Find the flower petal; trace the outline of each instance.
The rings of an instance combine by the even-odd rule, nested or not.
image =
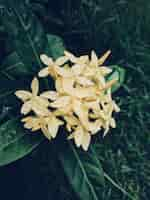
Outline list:
[[[94,101],[86,102],[83,104],[89,109],[93,109],[91,110],[95,111],[99,112],[100,110],[99,100]]]
[[[90,131],[92,135],[97,133],[101,128],[102,124],[102,120],[100,119],[97,120],[93,122],[89,122],[88,126]]]
[[[109,49],[100,59],[99,57],[98,64],[98,65],[102,65],[108,57],[110,55],[111,51]]]
[[[32,107],[31,101],[28,101],[24,103],[21,108],[21,113],[25,115],[29,113],[31,111]]]
[[[62,85],[64,92],[69,93],[67,94],[73,95],[73,89],[74,91],[73,85],[75,80],[72,78],[63,78],[62,81]]]
[[[110,74],[112,71],[112,69],[108,67],[102,66],[99,68],[100,73],[104,76]]]
[[[120,109],[118,105],[113,101],[113,103],[112,101],[115,112],[120,112]]]
[[[53,101],[57,99],[59,95],[58,94],[57,92],[53,91],[45,91],[47,92],[43,92],[40,96],[41,97],[52,100]]]
[[[39,88],[39,82],[37,78],[35,77],[32,81],[31,85],[31,89],[34,96],[36,96],[38,94]]]
[[[55,66],[55,70],[60,76],[65,77],[72,77],[73,75],[72,70],[71,72],[71,68],[67,68]]]
[[[32,101],[32,109],[37,115],[42,116],[47,116],[49,113],[49,111],[46,107],[39,105],[40,104],[36,101]]]
[[[77,57],[76,57],[71,53],[67,51],[64,51],[65,56],[73,63],[76,63],[77,61]]]
[[[78,83],[84,86],[91,86],[95,84],[90,80],[83,76],[78,76],[76,79],[77,83]]]
[[[87,132],[84,132],[84,133],[82,141],[82,148],[86,151],[87,151],[90,144],[91,139],[91,135]]]
[[[54,64],[52,58],[51,58],[44,54],[41,54],[40,57],[41,61],[46,65],[49,66]]]
[[[68,57],[64,56],[60,57],[55,61],[55,64],[59,66],[63,65],[69,60]]]
[[[64,116],[64,118],[67,124],[71,125],[69,126],[74,126],[79,124],[79,121],[75,116],[71,115],[72,116],[68,115],[70,116]]]
[[[47,139],[51,140],[51,135],[49,131],[45,125],[43,125],[42,124],[41,129],[44,135]]]
[[[74,75],[80,75],[83,71],[85,67],[84,65],[74,64],[76,65],[73,65],[71,69]]]
[[[17,97],[23,101],[29,100],[32,96],[32,94],[30,92],[22,90],[19,90],[15,92],[15,94]]]
[[[47,108],[49,106],[49,102],[48,99],[44,98],[40,96],[36,96],[33,101],[34,101],[38,102],[36,103],[40,105],[39,106]]]
[[[82,87],[78,87],[74,88],[73,86],[75,81],[75,79],[71,78],[65,78],[63,79],[62,80],[62,84],[64,92],[65,92],[70,95],[73,96],[80,98],[84,98],[94,96],[96,92],[96,89],[93,87],[84,88]]]
[[[38,74],[39,77],[45,77],[49,75],[49,67],[45,67],[47,68],[44,68],[41,70],[40,71]]]
[[[89,60],[89,56],[87,55],[83,55],[85,56],[80,56],[78,59],[78,63],[82,65],[82,64],[86,64]]]
[[[39,118],[33,117],[29,116],[31,117],[27,117],[21,120],[25,122],[24,127],[28,129],[32,129],[32,131],[36,131],[40,129],[40,122]]]
[[[106,124],[104,128],[105,130],[103,134],[103,137],[105,137],[109,131],[109,125],[107,121]]]
[[[64,124],[63,123],[62,121],[57,119],[54,117],[49,121],[48,126],[49,133],[50,133],[52,138],[55,138],[56,136],[60,125]]]
[[[89,128],[88,127],[88,122],[89,124],[88,117],[88,108],[87,110],[79,100],[74,100],[73,103],[73,110],[74,112],[78,117],[85,129]]]
[[[95,77],[98,81],[99,88],[101,89],[105,87],[106,83],[104,76],[102,76],[102,73],[101,75],[98,71],[95,75]]]
[[[73,95],[74,96],[80,98],[94,97],[96,93],[96,88],[92,87],[85,88],[81,87],[78,87],[76,88],[72,91]]]
[[[91,54],[91,59],[90,66],[97,67],[98,65],[98,59],[96,54],[95,51],[92,51]]]
[[[21,122],[22,121],[23,122],[27,122],[31,120],[32,120],[33,117],[29,116],[27,117],[22,118]]]
[[[70,104],[70,100],[72,99],[68,96],[61,96],[63,97],[59,97],[57,100],[52,103],[50,103],[50,106],[54,108],[61,108],[65,107]]]
[[[96,73],[95,68],[87,66],[86,66],[84,70],[84,74],[83,72],[84,76],[92,77],[93,76],[94,77]]]
[[[64,93],[63,87],[62,84],[62,77],[61,79],[60,77],[56,79],[55,84],[56,91],[60,93],[60,94],[63,93]]]
[[[74,133],[73,133],[76,146],[79,147],[80,147],[80,146],[82,143],[82,141],[84,134],[82,127],[78,127]]]
[[[112,128],[116,128],[116,123],[114,118],[111,118],[110,121],[110,125]]]
[[[73,133],[71,134],[66,138],[69,140],[70,140],[74,138],[74,134]]]

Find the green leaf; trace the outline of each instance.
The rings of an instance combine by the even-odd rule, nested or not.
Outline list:
[[[113,85],[112,89],[112,92],[116,92],[123,84],[125,79],[125,69],[119,66],[115,65],[111,66],[108,66],[113,69],[112,73],[107,76],[107,80],[109,81],[113,79],[119,80]]]
[[[42,142],[44,138],[40,135],[30,135],[22,128],[20,123],[15,119],[13,119],[6,122],[0,126],[0,166],[2,166],[8,164],[17,160],[23,157],[28,154],[34,149]]]
[[[47,34],[48,44],[46,51],[47,54],[51,56],[55,59],[63,55],[64,53],[65,47],[62,39],[59,37],[55,35]]]
[[[88,151],[89,152],[84,152],[81,150],[77,149],[69,142],[65,145],[67,145],[63,150],[63,152],[59,154],[59,158],[61,162],[62,166],[67,177],[74,190],[81,200],[98,200],[100,199],[99,194],[101,186],[104,185],[104,176],[100,161],[99,161],[95,152],[92,148],[91,146]]]
[[[5,4],[5,11],[3,16],[2,17],[2,21],[6,31],[8,35],[7,45],[8,49],[12,52],[16,51],[19,58],[19,62],[23,63],[27,71],[32,72],[37,72],[41,66],[41,64],[39,56],[43,52],[46,47],[47,41],[46,35],[44,31],[42,26],[39,21],[36,17],[27,6],[27,5],[22,2],[13,0],[11,1],[7,1]]]
[[[2,64],[0,68],[0,72],[1,76],[7,76],[7,78],[13,80],[17,78],[18,77],[32,74],[30,70],[28,69],[27,68],[21,60],[18,54],[16,53],[18,52],[14,52],[12,53],[6,57]]]
[[[39,21],[36,17],[27,6],[22,1],[10,0],[12,1],[4,1],[3,6],[5,11],[1,17],[5,31],[7,34],[7,51],[10,52],[9,54],[2,63],[0,67],[0,82],[3,84],[0,84],[0,100],[1,98],[0,106],[9,107],[14,113],[6,119],[12,119],[17,109],[17,104],[15,96],[13,94],[16,90],[16,88],[21,87],[22,83],[21,79],[26,75],[35,74],[41,67],[41,63],[39,57],[40,54],[44,52],[47,44],[47,38],[42,26]],[[22,128],[20,123],[16,120],[9,120],[0,126],[0,166],[10,163],[24,156],[29,153],[40,144],[43,139],[43,137],[37,135],[27,134],[26,129]]]

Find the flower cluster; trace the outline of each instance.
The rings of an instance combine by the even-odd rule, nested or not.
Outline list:
[[[23,101],[23,105],[20,112],[25,115],[31,112],[33,114],[22,119],[24,123],[24,127],[33,131],[41,130],[45,136],[49,139],[55,138],[57,134],[58,130],[61,125],[65,125],[69,133],[68,139],[74,139],[76,146],[81,147],[86,151],[88,148],[91,140],[91,136],[102,130],[103,130],[105,136],[111,127],[115,129],[116,125],[115,120],[112,115],[114,111],[119,112],[119,108],[111,96],[111,86],[116,83],[117,80],[106,81],[106,76],[113,71],[108,67],[103,66],[103,64],[111,52],[107,51],[99,60],[94,51],[92,51],[90,58],[88,55],[77,57],[69,52],[65,51],[64,56],[60,57],[54,61],[54,60],[46,55],[41,55],[41,61],[47,66],[39,72],[38,77],[44,77],[51,76],[55,82],[55,91],[46,91],[40,94],[39,93],[39,82],[36,77],[32,80],[31,87],[31,92],[22,90],[16,91],[15,95]]]

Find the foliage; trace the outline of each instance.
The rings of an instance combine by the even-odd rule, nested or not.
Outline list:
[[[79,0],[75,1],[67,0],[58,1],[38,0],[11,1],[7,0],[2,5],[3,11],[0,20],[0,44],[5,48],[0,49],[0,59],[1,63],[0,72],[0,101],[1,110],[0,121],[2,127],[14,117],[19,116],[17,112],[18,104],[17,100],[13,97],[12,93],[17,89],[23,88],[27,84],[24,76],[30,76],[39,70],[41,64],[38,57],[39,53],[46,52],[55,57],[62,51],[56,53],[50,50],[52,45],[59,50],[63,47],[57,47],[58,43],[53,38],[48,36],[49,44],[47,48],[47,34],[57,34],[63,38],[67,48],[77,53],[86,53],[94,48],[100,55],[107,49],[112,49],[112,55],[108,63],[125,66],[127,72],[126,81],[123,85],[122,89],[118,91],[116,98],[120,105],[122,110],[118,118],[119,123],[118,128],[114,130],[104,139],[100,138],[96,138],[93,147],[96,152],[96,157],[102,164],[104,171],[108,173],[119,185],[134,196],[135,200],[141,199],[145,200],[149,199],[150,176],[149,175],[149,146],[150,142],[149,129],[149,113],[150,85],[149,76],[150,72],[149,67],[150,58],[149,43],[149,32],[150,34],[149,23],[150,18],[149,11],[149,1],[145,0],[141,2],[140,0],[131,1],[123,0],[106,0]],[[65,162],[65,166],[61,160],[66,158],[57,159],[51,146],[55,146],[59,149],[60,144],[52,145],[45,142],[39,149],[35,151],[28,157],[14,164],[17,168],[16,177],[16,185],[20,186],[20,179],[25,181],[26,195],[22,199],[29,199],[35,197],[38,199],[63,199],[67,200],[78,199],[83,194],[77,194],[79,190],[73,178],[73,171],[68,174],[66,165],[70,167],[72,163]],[[128,199],[130,198],[113,186],[109,178],[104,172],[105,180],[105,186],[100,186],[99,190],[100,194],[99,199],[105,200],[114,199]],[[12,168],[12,165],[2,168],[1,178],[7,183],[1,186],[2,190],[5,194],[6,200],[9,195],[5,189],[9,186],[9,177],[6,182],[6,175]],[[18,188],[13,189],[17,194],[15,199],[20,199]],[[64,168],[66,175],[62,174]],[[92,174],[93,169],[89,169],[92,171],[87,174]],[[60,149],[61,155],[64,150]],[[20,132],[22,129],[17,126]],[[68,148],[68,143],[64,148]],[[89,163],[93,163],[92,159]],[[96,183],[92,186],[96,187]]]
[[[76,148],[70,143],[69,142],[69,147],[64,149],[63,150],[59,156],[59,158],[70,183],[79,197],[81,199],[94,200],[98,200],[100,195],[100,193],[99,195],[101,185],[104,185],[104,181],[103,170],[100,162],[97,158],[97,156],[93,148],[91,146],[89,150],[89,151],[85,153],[85,152],[74,149]]]
[[[23,128],[21,128],[19,123],[18,120],[14,119],[10,120],[9,120],[1,125],[0,130],[0,166],[1,166],[5,165],[22,157],[30,152],[40,144],[43,139],[41,136],[39,139],[39,136],[31,136],[25,132]]]

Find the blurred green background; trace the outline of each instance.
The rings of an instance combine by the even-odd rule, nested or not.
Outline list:
[[[110,48],[112,50],[112,54],[107,64],[117,64],[125,67],[126,71],[126,79],[124,84],[114,97],[121,107],[121,112],[117,117],[117,128],[114,130],[103,139],[99,139],[99,143],[96,148],[104,169],[112,178],[131,194],[137,200],[149,200],[150,196],[150,1],[148,0],[54,0],[18,0],[21,5],[25,4],[30,12],[29,15],[34,14],[42,26],[44,33],[49,33],[58,35],[62,37],[67,49],[76,54],[88,53],[93,49],[100,55]],[[0,167],[0,199],[5,200],[11,199],[18,200],[28,200],[32,199],[41,200],[78,200],[76,196],[67,180],[59,163],[54,160],[55,155],[50,154],[51,148],[49,143],[45,142],[40,148],[27,157],[5,167]],[[1,3],[0,14],[0,63],[2,63],[5,57],[9,54],[12,40],[8,36],[12,33],[17,34],[13,28],[9,31],[2,21],[3,16],[5,13],[5,9]],[[101,189],[101,200],[126,200],[129,198],[124,195],[111,184],[106,181],[105,187]],[[39,34],[38,29],[34,32]]]

